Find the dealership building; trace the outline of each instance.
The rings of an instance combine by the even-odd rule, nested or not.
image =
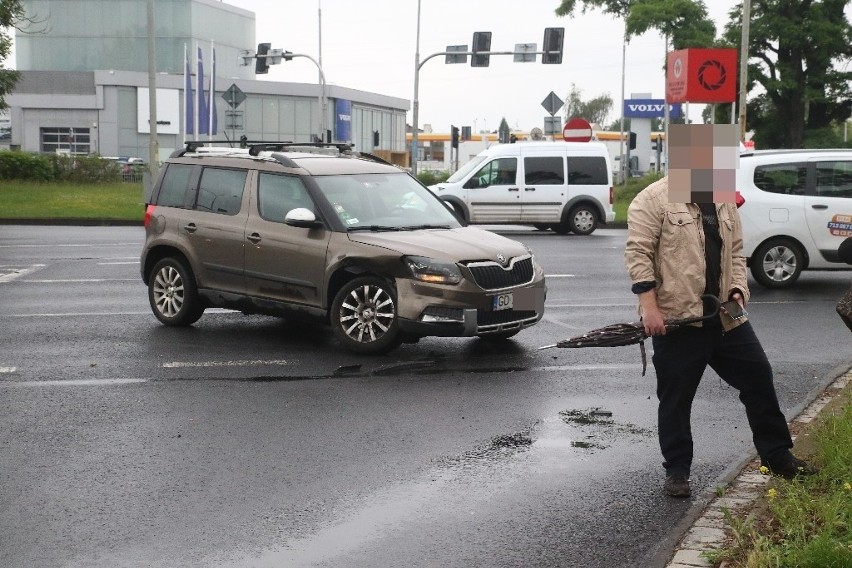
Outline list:
[[[406,116],[409,100],[332,85],[255,80],[254,60],[242,66],[242,53],[256,51],[255,13],[215,0],[154,0],[155,36],[157,131],[161,160],[189,139],[207,140],[212,112],[193,117],[199,105],[197,52],[201,53],[204,90],[210,90],[213,50],[216,58],[215,93],[216,140],[256,140],[308,142],[320,139],[353,143],[356,150],[374,153],[400,165],[408,165],[406,141]],[[10,135],[0,138],[0,146],[36,152],[148,157],[150,127],[147,25],[147,0],[23,0],[27,17],[34,23],[16,33],[16,66],[21,78],[7,98]],[[188,100],[185,69],[188,58],[193,92]]]

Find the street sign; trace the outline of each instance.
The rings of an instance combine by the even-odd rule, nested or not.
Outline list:
[[[552,116],[556,114],[563,105],[564,103],[555,93],[551,91],[541,104]]]
[[[535,62],[536,58],[536,51],[537,45],[534,43],[524,43],[522,44],[515,44],[513,55],[513,62]]]
[[[592,128],[588,121],[582,118],[574,117],[569,120],[565,125],[563,129],[563,140],[570,142],[589,142],[592,137]]]
[[[467,59],[468,45],[451,45],[446,47],[446,52],[448,52],[445,57],[445,64],[451,64],[460,63],[467,64]],[[457,52],[463,52],[461,53],[455,53]]]
[[[560,116],[544,116],[544,134],[549,135],[553,135],[557,134],[561,132],[562,126],[562,122]]]
[[[233,84],[222,94],[222,98],[233,108],[238,107],[247,98],[244,92],[235,85],[237,84]]]

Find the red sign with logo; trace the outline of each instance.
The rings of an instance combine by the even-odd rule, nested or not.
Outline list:
[[[717,49],[690,49],[671,51],[667,56],[666,98],[669,103],[695,102],[700,103],[715,103],[734,102],[736,98],[737,68],[737,50],[733,48]]]

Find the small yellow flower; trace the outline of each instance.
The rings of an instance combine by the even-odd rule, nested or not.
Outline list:
[[[849,482],[845,482],[843,488],[848,491],[852,491],[852,483]]]
[[[759,469],[760,473],[765,475],[769,474],[769,469],[767,466],[761,465]]]
[[[771,500],[777,498],[778,494],[776,489],[775,488],[770,488],[767,492],[766,497]]]

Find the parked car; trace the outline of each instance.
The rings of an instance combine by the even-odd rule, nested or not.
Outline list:
[[[148,199],[145,217],[146,238],[141,257],[141,271],[154,315],[165,325],[184,326],[196,323],[207,307],[231,308],[246,313],[292,317],[311,316],[328,324],[343,346],[358,353],[383,353],[424,336],[477,336],[487,339],[508,338],[542,319],[546,289],[544,272],[527,245],[479,228],[464,226],[440,200],[408,173],[374,156],[352,152],[348,145],[275,143],[251,145],[248,149],[201,147],[191,143],[168,158]]]
[[[542,230],[552,229],[559,234],[574,233],[580,235],[590,235],[600,224],[614,221],[612,170],[608,151],[604,143],[540,142],[521,142],[491,146],[473,158],[445,181],[428,187],[437,196],[452,206],[463,219],[472,224],[531,224]]]
[[[791,286],[804,270],[833,269],[850,269],[838,256],[838,248],[845,238],[852,236],[852,150],[767,150],[742,153],[737,174],[737,188],[743,199],[739,210],[743,225],[744,251],[752,274],[757,282],[768,288],[781,288]]]

